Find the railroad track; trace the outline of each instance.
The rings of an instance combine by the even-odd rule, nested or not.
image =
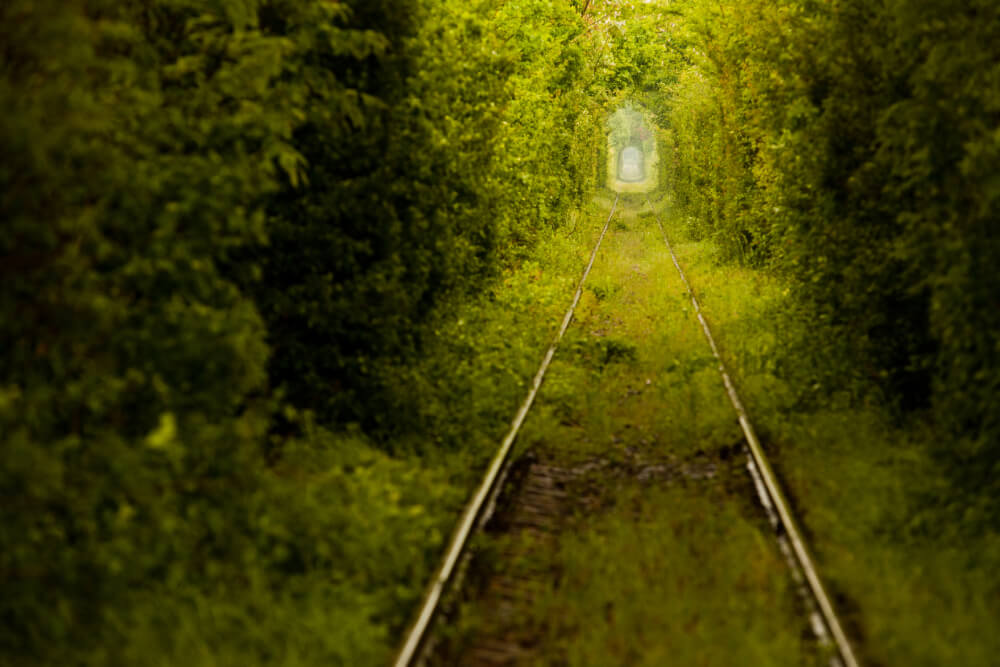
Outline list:
[[[618,205],[617,196],[585,268],[571,302],[555,338],[546,352],[527,394],[499,448],[493,458],[481,482],[464,510],[447,548],[441,563],[430,585],[415,619],[409,630],[394,664],[398,667],[408,667],[415,663],[425,642],[432,622],[438,611],[442,596],[458,569],[459,564],[476,527],[484,525],[491,515],[510,466],[510,455],[513,444],[534,402],[556,350],[568,327],[582,295],[584,286]]]
[[[748,470],[753,480],[759,501],[767,514],[780,548],[787,561],[809,611],[811,628],[821,644],[834,644],[839,658],[835,663],[848,667],[857,667],[859,663],[826,591],[794,515],[746,412],[744,405],[727,370],[696,296],[680,264],[660,219],[649,199],[647,203],[653,211],[659,230],[673,262],[688,293],[705,337],[711,349],[731,403],[737,415],[744,436]]]
[[[793,514],[723,362],[698,300],[679,262],[660,219],[653,209],[659,231],[691,301],[703,332],[713,354],[745,439],[746,465],[759,501],[773,527],[780,550],[789,566],[807,610],[812,631],[820,643],[836,650],[830,665],[856,667],[858,663],[827,594]],[[557,334],[547,350],[527,394],[476,491],[468,502],[394,663],[396,667],[408,667],[422,662],[431,630],[446,591],[462,576],[470,538],[486,525],[495,512],[499,496],[511,471],[511,454],[514,443],[533,404],[558,347],[571,322],[588,276],[619,204],[617,195]],[[524,543],[535,546],[551,542],[569,508],[566,486],[591,472],[586,465],[573,468],[562,468],[529,460],[519,462],[518,479],[502,517],[506,530],[522,537],[499,556],[509,562],[520,562]],[[515,570],[491,581],[483,594],[494,620],[502,625],[517,609],[529,604],[545,583],[546,572]],[[524,645],[532,640],[509,635],[501,637],[483,637],[464,652],[459,664],[478,665],[516,664],[530,655]],[[653,466],[642,474],[660,474],[655,471],[665,466]],[[675,470],[669,474],[690,474]]]

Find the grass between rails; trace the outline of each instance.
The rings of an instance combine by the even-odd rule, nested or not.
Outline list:
[[[683,225],[666,211],[663,221],[712,327],[725,360],[809,536],[822,574],[862,653],[865,665],[993,665],[1000,650],[1000,636],[990,630],[1000,623],[1000,535],[971,533],[961,525],[938,525],[932,503],[950,494],[945,478],[936,471],[929,446],[935,435],[931,426],[917,422],[900,426],[877,401],[860,406],[846,397],[815,397],[810,394],[809,336],[822,335],[786,311],[794,308],[793,296],[779,279],[747,268],[718,264],[712,244],[687,240]]]
[[[740,433],[708,348],[652,218],[638,216],[638,201],[624,204],[598,258],[572,327],[557,354],[517,448],[545,463],[592,470],[569,485],[577,511],[552,544],[538,544],[529,558],[553,575],[539,596],[503,633],[533,637],[532,664],[608,665],[820,664],[819,648],[807,636],[806,622],[788,572],[753,497],[738,446]],[[496,631],[472,604],[454,631],[472,636]],[[516,565],[495,560],[487,566],[498,573]]]

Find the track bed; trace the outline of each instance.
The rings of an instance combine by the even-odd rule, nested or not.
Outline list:
[[[495,665],[830,664],[833,649],[816,638],[809,618],[813,610],[789,568],[747,469],[744,437],[694,313],[688,292],[678,276],[655,219],[639,201],[620,203],[577,309],[524,426],[496,508],[468,556],[466,574],[424,657],[432,665]]]

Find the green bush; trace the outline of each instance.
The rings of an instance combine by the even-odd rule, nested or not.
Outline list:
[[[583,57],[584,25],[576,13],[560,4],[293,0],[156,0],[149,2],[13,0],[0,6],[0,424],[5,456],[0,484],[0,663],[340,663],[383,660],[416,599],[470,474],[436,455],[441,433],[416,431],[425,460],[387,457],[390,434],[430,423],[392,383],[402,367],[415,375],[447,364],[418,364],[443,317],[440,304],[462,303],[530,253],[539,229],[555,227],[592,187],[597,154],[578,144],[600,132],[601,109],[586,90],[595,73]],[[455,384],[439,387],[435,405],[458,401]],[[516,393],[508,369],[497,367],[507,396]],[[462,465],[482,459],[482,434]],[[378,441],[349,426],[354,420],[375,429]]]
[[[485,210],[492,200],[487,180],[500,108],[494,102],[502,88],[503,62],[477,43],[486,33],[481,17],[471,13],[463,16],[395,1],[353,3],[348,26],[359,34],[378,29],[386,40],[381,49],[355,61],[336,53],[335,45],[317,40],[317,48],[302,51],[289,67],[287,76],[326,83],[308,87],[305,122],[296,129],[292,142],[306,160],[301,182],[288,178],[269,204],[268,242],[253,249],[244,260],[262,265],[263,277],[247,283],[265,319],[273,351],[270,378],[288,389],[288,401],[317,411],[325,421],[371,420],[384,413],[377,401],[379,379],[375,368],[380,359],[412,355],[416,331],[441,293],[462,283],[474,289],[493,260],[496,229]]]
[[[1000,422],[995,407],[1000,397],[1000,311],[995,306],[1000,284],[992,267],[1000,257],[992,229],[1000,212],[994,175],[1000,162],[997,139],[998,9],[990,3],[916,2],[824,4],[791,0],[778,3],[735,2],[720,6],[692,1],[686,6],[685,33],[693,46],[690,64],[672,90],[670,114],[672,177],[678,203],[692,219],[694,232],[716,238],[729,257],[772,266],[792,278],[803,318],[817,329],[816,342],[800,356],[813,359],[806,382],[828,393],[846,391],[858,398],[876,394],[896,406],[901,417],[928,410],[944,433],[940,453],[955,472],[956,507],[994,497],[996,464],[1000,459]]]
[[[330,67],[335,55],[304,51],[290,68],[289,77],[330,81],[309,89],[304,123],[294,131],[293,144],[306,161],[301,183],[290,176],[269,203],[268,241],[249,252],[243,260],[263,266],[263,277],[245,282],[266,321],[272,350],[271,382],[286,387],[289,402],[313,410],[326,422],[357,421],[367,426],[391,430],[397,422],[386,404],[383,367],[418,355],[426,321],[443,295],[456,291],[476,292],[503,262],[517,258],[508,247],[532,245],[536,227],[554,225],[581,199],[593,154],[572,155],[580,133],[595,125],[592,102],[572,90],[586,74],[578,47],[561,44],[583,31],[578,16],[554,3],[507,3],[491,18],[483,6],[448,3],[355,2],[346,26],[358,32],[380,30],[387,43],[349,67]],[[362,101],[347,114],[330,113],[343,104],[345,87]]]
[[[104,605],[143,580],[170,577],[177,568],[196,578],[213,578],[212,563],[226,551],[225,514],[253,478],[257,444],[267,424],[267,405],[256,399],[266,384],[264,327],[252,303],[218,270],[229,252],[262,236],[264,216],[247,204],[263,196],[276,174],[269,152],[281,150],[283,136],[269,127],[269,113],[282,102],[264,88],[245,85],[249,76],[266,82],[280,73],[271,63],[282,47],[278,40],[238,35],[234,18],[199,15],[181,3],[158,3],[141,9],[98,3],[16,2],[0,9],[5,30],[2,87],[3,145],[0,263],[3,267],[0,429],[4,435],[5,463],[0,482],[0,571],[5,592],[0,607],[0,647],[28,652],[94,623]],[[249,117],[219,112],[222,99],[234,109],[249,105],[262,111]],[[239,61],[220,58],[226,53],[243,55]],[[195,44],[204,44],[205,54],[194,56]]]

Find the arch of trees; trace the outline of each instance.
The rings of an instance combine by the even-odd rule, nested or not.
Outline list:
[[[400,434],[427,427],[412,400],[393,387],[435,334],[429,324],[444,305],[483,294],[600,183],[606,115],[629,97],[642,101],[667,133],[660,149],[666,187],[696,236],[715,238],[730,258],[779,272],[793,284],[801,319],[816,324],[817,346],[795,352],[808,370],[811,399],[888,400],[903,418],[920,414],[943,433],[936,454],[949,464],[953,483],[944,504],[976,508],[979,525],[995,525],[1000,448],[1000,247],[996,223],[1000,209],[1000,9],[994,2],[757,0],[652,2],[569,0],[227,0],[9,0],[0,5],[0,428],[4,454],[0,483],[0,662],[143,664],[165,651],[179,660],[376,662],[386,656],[435,554],[425,537],[448,526],[449,516],[423,510],[461,494],[447,468],[415,467]],[[425,446],[430,460],[458,447],[455,442]]]

